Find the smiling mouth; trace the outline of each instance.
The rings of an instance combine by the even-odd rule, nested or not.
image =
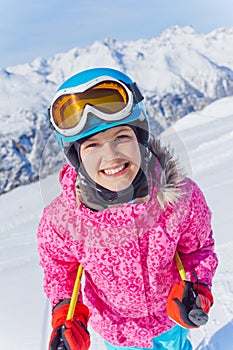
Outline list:
[[[127,163],[123,164],[114,168],[103,169],[102,172],[107,175],[113,175],[122,173],[122,172],[128,168],[129,164],[130,163]]]

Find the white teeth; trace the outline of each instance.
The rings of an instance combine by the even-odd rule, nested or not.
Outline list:
[[[105,168],[104,173],[108,175],[112,175],[117,173],[121,171],[125,168],[125,165],[122,165],[118,167],[113,169],[106,169]]]

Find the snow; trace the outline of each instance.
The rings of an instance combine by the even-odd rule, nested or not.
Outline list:
[[[210,313],[210,319],[207,325],[197,330],[192,331],[190,336],[195,350],[232,350],[233,318],[232,302],[233,298],[233,238],[231,233],[233,225],[232,207],[233,189],[233,97],[227,97],[211,104],[200,112],[190,114],[180,120],[169,129],[163,136],[164,141],[175,145],[176,151],[183,162],[186,170],[199,184],[205,194],[213,215],[213,225],[216,242],[216,248],[220,262],[214,281],[213,290],[215,297],[215,303]],[[1,259],[0,264],[1,279],[0,298],[0,308],[1,336],[0,349],[16,350],[42,350],[46,349],[50,330],[50,307],[42,291],[43,275],[38,259],[36,236],[37,226],[44,206],[52,200],[60,190],[56,173],[44,179],[29,185],[21,186],[7,193],[0,196],[0,239],[1,243],[0,250]],[[102,340],[92,330],[92,350],[100,350],[104,349]]]

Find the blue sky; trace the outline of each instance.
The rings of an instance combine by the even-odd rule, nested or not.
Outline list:
[[[38,1],[28,0],[0,0],[1,15],[0,28],[0,68],[21,63],[30,62],[38,56],[47,58],[57,53],[65,52],[74,47],[85,47],[97,40],[102,40],[108,37],[121,41],[155,37],[160,35],[162,31],[173,25],[185,26],[190,25],[199,33],[207,33],[217,28],[223,27],[228,28],[233,26],[233,0],[227,0],[153,0],[119,0],[115,1],[107,0],[42,0]]]

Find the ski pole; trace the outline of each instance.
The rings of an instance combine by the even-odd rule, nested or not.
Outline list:
[[[183,266],[182,262],[179,255],[177,251],[176,251],[175,255],[175,259],[179,273],[182,280],[187,280],[186,273]]]
[[[80,286],[81,282],[82,274],[83,269],[81,264],[80,263],[78,269],[74,286],[70,303],[66,319],[69,320],[72,318],[73,318],[76,305],[79,291],[80,291]]]
[[[78,269],[74,286],[70,303],[68,311],[66,320],[71,320],[69,319],[73,318],[76,305],[79,291],[80,291],[80,287],[82,274],[83,269],[81,264],[80,263]],[[59,346],[58,344],[57,350],[65,350],[66,348],[63,339],[61,335]]]

